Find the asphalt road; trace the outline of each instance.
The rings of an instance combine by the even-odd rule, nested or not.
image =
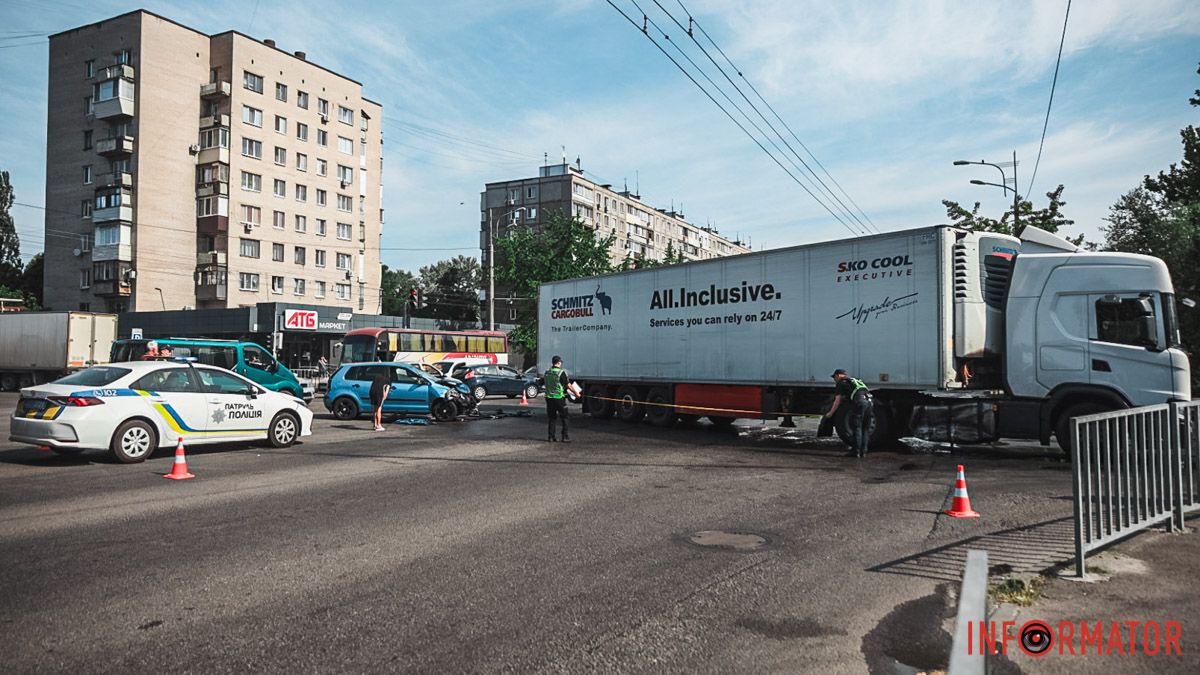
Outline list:
[[[837,442],[814,438],[809,424],[794,432],[748,422],[728,431],[706,426],[667,430],[573,417],[572,444],[547,444],[542,399],[536,399],[533,419],[516,417],[420,427],[394,425],[374,434],[367,420],[343,424],[319,413],[316,436],[286,451],[254,446],[195,447],[187,457],[195,481],[165,481],[172,453],[163,451],[142,465],[118,465],[99,453],[71,460],[0,440],[0,653],[9,672],[247,671],[566,672],[896,672],[897,666],[944,667],[951,639],[947,632],[965,548],[982,545],[1007,552],[1013,567],[1037,568],[1070,548],[1070,470],[1039,450],[983,449],[964,454],[881,452],[860,460],[844,457]],[[946,518],[956,462],[966,463],[973,506],[985,516],[975,520]],[[741,550],[694,543],[744,541],[705,531],[755,535],[766,544]],[[0,410],[12,410],[13,395],[0,395]]]

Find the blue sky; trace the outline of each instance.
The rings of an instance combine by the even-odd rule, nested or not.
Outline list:
[[[0,168],[10,171],[19,202],[41,206],[44,198],[47,35],[142,7],[211,34],[232,29],[307,53],[310,60],[364,82],[366,95],[384,104],[386,224],[383,261],[408,270],[455,254],[478,255],[479,193],[485,182],[535,175],[545,153],[554,161],[564,152],[599,181],[636,187],[652,206],[681,206],[688,219],[770,248],[847,236],[847,231],[762,152],[640,33],[603,0],[381,2],[369,18],[362,3],[257,0],[142,3],[10,0],[0,5],[0,73],[7,90],[0,102]],[[881,231],[946,222],[942,199],[983,202],[984,211],[997,216],[1008,200],[999,189],[969,185],[971,179],[998,180],[993,168],[951,166],[955,159],[1006,161],[1017,150],[1021,193],[1027,193],[1049,94],[1066,1],[915,3],[685,0],[686,7]],[[1200,4],[1193,1],[1114,2],[1092,0],[1073,4],[1043,158],[1031,193],[1037,206],[1045,205],[1044,193],[1063,182],[1072,231],[1097,238],[1109,206],[1142,178],[1180,159],[1179,130],[1199,117],[1186,100],[1200,85]],[[42,214],[37,208],[13,207],[26,258],[42,248]],[[698,63],[708,63],[652,0],[636,0]],[[678,19],[686,16],[677,0],[660,0]],[[633,0],[612,0],[641,22]]]

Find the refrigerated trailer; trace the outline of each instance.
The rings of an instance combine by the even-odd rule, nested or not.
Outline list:
[[[1175,298],[1168,270],[1162,260],[1144,255],[1084,251],[1056,235],[1028,226],[1018,237],[937,226],[545,284],[539,294],[539,367],[548,367],[552,354],[562,355],[574,379],[584,386],[586,410],[593,416],[668,425],[705,415],[719,425],[741,418],[767,419],[824,412],[833,398],[832,371],[842,367],[869,385],[875,397],[875,441],[904,436],[968,443],[1010,438],[1066,441],[1066,423],[1072,416],[1191,398],[1189,364],[1180,344]]]
[[[109,362],[109,355],[117,330],[117,315],[85,312],[14,312],[0,314],[0,390],[9,391],[53,380],[70,371]]]

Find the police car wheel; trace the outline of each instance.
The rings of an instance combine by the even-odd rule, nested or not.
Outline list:
[[[486,387],[480,385],[473,388],[473,394],[477,400],[482,401],[488,394]]]
[[[110,443],[110,451],[117,460],[122,463],[138,463],[143,461],[153,453],[157,446],[157,437],[155,429],[147,422],[140,420],[129,420],[118,427]]]
[[[268,438],[272,446],[278,448],[283,448],[291,446],[295,441],[299,433],[299,423],[296,417],[288,413],[280,413],[273,419],[268,431]]]
[[[359,414],[359,409],[357,404],[349,397],[340,397],[334,401],[332,412],[337,419],[342,420],[352,420],[357,418]]]
[[[456,417],[457,410],[455,405],[449,401],[444,399],[435,400],[431,407],[431,415],[437,421],[443,422],[452,420]]]

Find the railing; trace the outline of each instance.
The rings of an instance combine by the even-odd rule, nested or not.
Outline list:
[[[1166,522],[1171,529],[1181,529],[1185,512],[1200,508],[1200,484],[1196,473],[1200,466],[1200,401],[1156,405],[1073,418],[1071,440],[1074,482],[1076,573],[1080,578],[1086,574],[1086,554],[1142,530]]]
[[[984,650],[980,648],[982,641],[975,645],[971,645],[971,637],[980,634],[969,627],[973,624],[981,631],[987,618],[988,584],[988,556],[985,550],[969,550],[963,574],[955,625],[952,648],[947,673],[951,675],[983,675],[986,671],[986,659]]]

